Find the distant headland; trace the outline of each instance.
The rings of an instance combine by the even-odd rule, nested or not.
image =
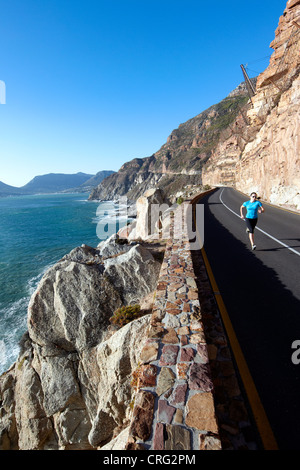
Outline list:
[[[103,170],[94,175],[81,172],[74,174],[52,173],[41,175],[35,177],[25,185],[21,187],[16,187],[8,185],[0,181],[0,197],[29,195],[62,192],[89,192],[108,176],[115,172],[114,171],[108,170]]]

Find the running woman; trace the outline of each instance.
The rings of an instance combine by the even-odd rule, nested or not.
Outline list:
[[[253,191],[250,196],[250,200],[244,202],[240,208],[240,214],[242,219],[245,220],[247,228],[245,232],[248,232],[252,250],[256,250],[256,246],[254,243],[254,230],[257,223],[258,217],[258,213],[265,212],[261,202],[257,200],[257,194]],[[247,210],[246,217],[244,217],[243,212],[243,207],[246,207]]]

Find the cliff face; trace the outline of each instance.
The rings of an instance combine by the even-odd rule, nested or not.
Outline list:
[[[230,185],[244,192],[257,191],[265,200],[278,204],[288,204],[300,210],[299,175],[299,124],[300,18],[300,2],[296,0],[289,0],[275,34],[275,38],[270,47],[274,49],[269,66],[257,79],[255,96],[250,100],[245,85],[240,86],[224,100],[181,125],[171,133],[166,142],[153,156],[143,159],[136,159],[124,165],[119,172],[104,180],[91,194],[90,199],[112,199],[125,194],[131,199],[137,199],[146,190],[155,186],[161,188],[171,198],[190,185]]]
[[[202,185],[203,169],[214,153],[215,149],[225,141],[234,131],[235,121],[241,112],[246,110],[248,98],[246,88],[242,85],[235,94],[230,95],[219,103],[214,105],[197,116],[182,124],[170,134],[166,142],[153,156],[142,159],[136,159],[124,164],[118,172],[105,179],[91,194],[90,199],[99,199],[104,200],[116,198],[120,196],[127,195],[129,199],[135,200],[142,195],[144,191],[155,186],[160,188],[170,197],[189,185]]]
[[[130,385],[132,372],[136,369],[149,321],[148,314],[110,335],[108,328],[110,317],[118,306],[141,302],[155,290],[161,265],[144,246],[134,244],[120,245],[113,238],[96,249],[84,246],[73,250],[45,274],[30,302],[28,312],[28,333],[23,339],[21,353],[16,363],[0,377],[0,449],[94,449],[101,447],[126,425],[134,395]],[[92,195],[96,198],[109,199],[126,194],[134,200],[151,186],[160,186],[174,194],[179,186],[191,184],[230,184],[244,191],[257,190],[265,198],[277,203],[289,203],[300,208],[299,143],[300,65],[299,46],[300,0],[290,0],[281,19],[272,45],[274,52],[267,70],[258,77],[256,94],[250,103],[244,87],[240,88],[220,103],[183,124],[173,132],[159,151],[149,158],[133,160],[122,167],[119,172],[106,178]]]
[[[299,106],[300,102],[300,80],[299,76],[300,68],[300,0],[289,0],[275,34],[275,38],[269,46],[275,50],[271,57],[269,66],[257,79],[255,96],[251,100],[246,110],[238,116],[232,127],[232,133],[224,142],[220,142],[204,168],[202,178],[204,184],[227,184],[247,193],[257,191],[263,199],[275,204],[282,204],[300,210],[300,165],[299,154],[300,146],[299,142],[300,122]]]
[[[287,204],[300,210],[300,160],[299,156],[300,148],[299,138],[300,130],[300,115],[299,111],[300,99],[300,0],[290,0],[279,22],[274,41],[270,45],[274,50],[270,60],[269,67],[258,77],[256,94],[252,99],[253,105],[248,112],[248,118],[250,122],[250,128],[256,130],[255,138],[246,145],[241,158],[237,165],[236,186],[240,190],[248,192],[255,190],[266,200],[276,204]]]
[[[21,352],[15,364],[0,377],[0,446],[1,450],[94,449],[101,446],[126,424],[134,394],[130,383],[132,379],[131,374],[137,366],[146,328],[149,322],[149,314],[144,316],[116,331],[109,331],[109,319],[115,310],[122,305],[141,303],[155,288],[160,269],[160,263],[154,259],[150,251],[140,245],[122,247],[112,240],[95,249],[84,246],[73,250],[45,274],[30,302],[28,312],[28,332],[23,338]]]

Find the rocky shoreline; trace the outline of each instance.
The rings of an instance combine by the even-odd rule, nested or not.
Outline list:
[[[199,450],[256,448],[251,435],[249,441],[249,422],[227,349],[226,342],[214,311],[206,277],[198,284],[193,265],[196,261],[192,258],[186,230],[174,221],[174,211],[180,205],[168,207],[161,191],[153,188],[137,201],[137,218],[94,248],[85,245],[76,248],[66,255],[44,275],[30,301],[28,309],[28,332],[22,337],[20,354],[15,364],[0,377],[0,450],[113,450],[166,449]],[[121,307],[139,304],[139,316],[123,326],[112,324],[112,315]],[[161,218],[156,220],[155,231],[146,237],[144,227],[148,221],[149,209],[156,202],[166,209]]]
[[[163,182],[173,204],[186,187],[187,194],[192,191],[192,184],[228,184],[242,190],[257,190],[268,202],[291,205],[299,210],[299,171],[296,135],[299,127],[300,82],[299,77],[299,26],[300,0],[289,0],[284,14],[280,20],[273,46],[275,53],[268,68],[258,79],[257,92],[247,113],[248,123],[236,106],[232,116],[230,134],[225,126],[221,134],[211,135],[216,146],[213,153],[201,152],[200,144],[206,148],[207,130],[215,128],[212,122],[222,124],[222,108],[208,110],[173,132],[167,142],[156,155],[145,159],[136,159],[124,165],[118,173],[108,177],[93,197],[106,199],[126,195],[134,200],[141,195],[141,188],[150,190],[137,200],[136,219],[101,243],[95,248],[84,245],[73,250],[47,271],[30,300],[28,311],[28,332],[22,337],[20,354],[14,365],[0,377],[0,450],[94,450],[104,448],[129,427],[136,392],[132,384],[132,378],[139,364],[144,341],[153,326],[152,308],[160,272],[162,260],[170,227],[172,208],[160,189],[149,189]],[[116,309],[136,304],[140,306],[143,315],[119,329],[112,325],[110,320]],[[230,364],[220,361],[214,366],[223,371],[224,379],[214,376],[219,392],[223,394],[225,382],[234,382],[228,392],[234,399],[238,396]],[[223,430],[238,436],[239,429],[233,416],[246,421],[245,409],[236,399],[230,410],[231,422],[223,424]],[[193,156],[195,165],[194,173],[187,173],[178,166],[180,161],[190,161]],[[171,420],[156,427],[155,436],[165,435],[166,428],[172,435]],[[165,206],[163,215],[156,213],[154,220],[149,218],[150,205]],[[159,406],[163,415],[169,409],[168,396],[164,395]],[[133,444],[140,445],[139,439],[145,442],[150,438],[132,432]],[[197,355],[195,349],[185,347],[184,352]],[[213,446],[219,445],[214,426]],[[175,350],[172,343],[164,345],[166,351]],[[223,402],[218,413],[225,415]],[[181,322],[178,328],[184,331],[185,325]],[[159,446],[161,442],[157,437],[155,445]],[[181,348],[188,345],[180,342]]]
[[[155,240],[145,241],[133,234],[138,220],[101,242],[96,248],[83,245],[72,250],[46,272],[30,300],[28,308],[28,330],[20,342],[21,350],[16,363],[0,377],[0,448],[5,450],[90,449],[99,448],[118,433],[127,421],[134,392],[131,386],[132,374],[138,364],[142,340],[148,327],[153,298],[162,262],[165,245],[163,241]],[[114,312],[121,306],[140,305],[142,316],[119,329],[111,324],[110,320]],[[124,237],[124,230],[127,236],[132,232],[131,239]]]

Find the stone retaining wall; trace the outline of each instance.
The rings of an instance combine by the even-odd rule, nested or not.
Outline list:
[[[215,409],[212,378],[209,364],[208,351],[202,322],[201,309],[186,226],[178,233],[173,223],[174,236],[167,243],[158,283],[148,335],[141,353],[140,364],[135,374],[137,393],[133,410],[127,446],[128,450],[148,449],[155,450],[214,450],[221,449],[221,444]]]

